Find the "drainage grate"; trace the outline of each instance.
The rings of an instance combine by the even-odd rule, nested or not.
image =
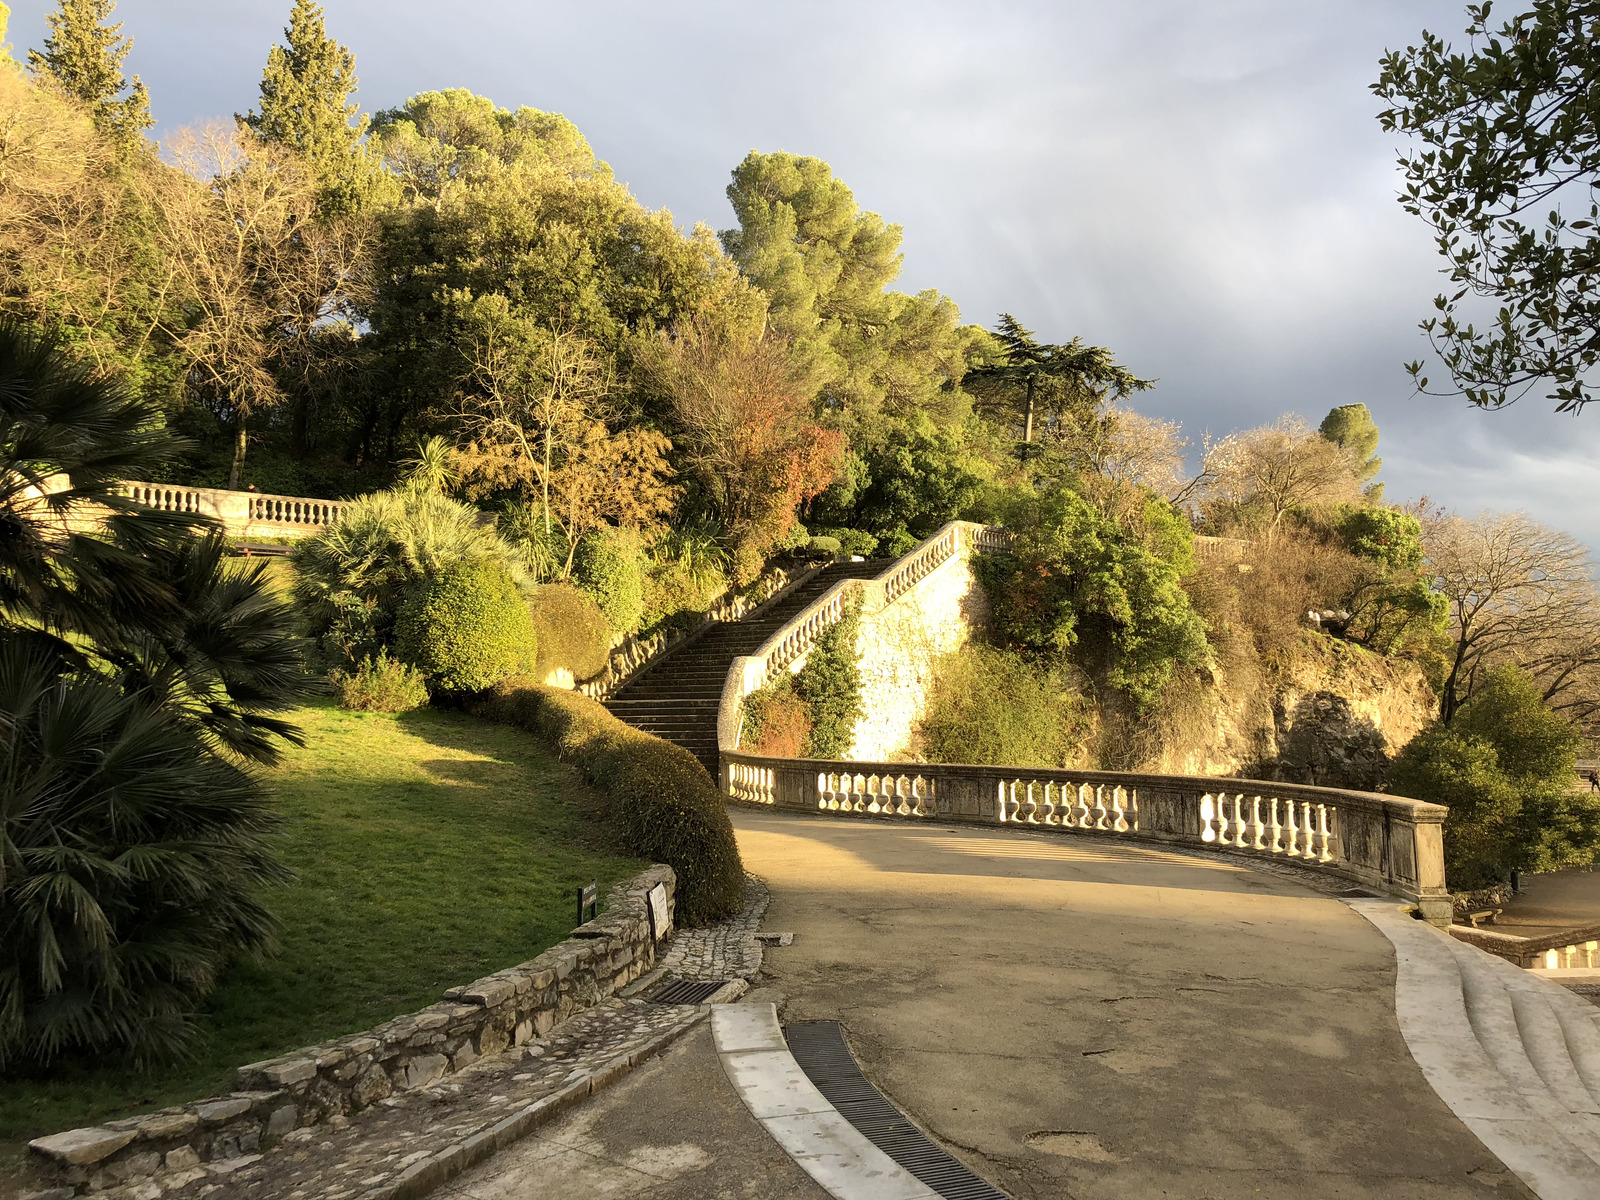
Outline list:
[[[727,980],[683,980],[669,978],[658,984],[645,995],[644,999],[651,1003],[677,1005],[703,1004],[715,993],[727,984]]]
[[[785,1030],[791,1053],[809,1078],[847,1121],[910,1173],[947,1200],[1009,1200],[928,1138],[865,1079],[845,1042],[840,1025],[832,1020],[790,1024]]]

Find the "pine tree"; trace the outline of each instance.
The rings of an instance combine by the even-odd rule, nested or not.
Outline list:
[[[137,74],[130,83],[123,78],[122,65],[134,42],[121,35],[122,24],[106,25],[116,6],[115,0],[60,0],[58,11],[47,16],[51,34],[45,40],[44,51],[29,50],[29,65],[40,75],[53,79],[66,93],[87,105],[98,129],[132,142],[155,123],[150,113],[148,91]]]
[[[265,141],[291,146],[312,163],[324,188],[324,212],[347,212],[360,207],[373,179],[373,166],[363,144],[369,121],[350,98],[357,88],[354,54],[325,33],[323,7],[309,0],[296,0],[284,33],[288,46],[272,46],[260,85],[260,109],[237,117]]]

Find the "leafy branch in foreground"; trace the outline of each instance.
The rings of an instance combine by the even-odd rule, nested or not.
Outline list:
[[[1438,314],[1420,323],[1460,394],[1479,407],[1501,408],[1547,380],[1558,412],[1578,412],[1594,397],[1589,372],[1600,360],[1600,207],[1592,199],[1600,169],[1600,129],[1593,120],[1593,97],[1600,86],[1600,3],[1595,0],[1540,0],[1491,32],[1489,3],[1468,6],[1470,49],[1462,53],[1426,30],[1419,45],[1385,55],[1374,93],[1390,105],[1378,116],[1384,129],[1416,137],[1424,147],[1401,155],[1404,209],[1430,222],[1452,289],[1434,300]],[[1498,302],[1498,310],[1487,328],[1476,327],[1461,306],[1470,297]],[[1570,220],[1561,212],[1563,199],[1588,207],[1583,218]],[[1429,388],[1421,361],[1406,366],[1421,390]]]

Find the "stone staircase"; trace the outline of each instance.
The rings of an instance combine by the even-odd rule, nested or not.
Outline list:
[[[1400,907],[1382,900],[1352,900],[1348,903],[1388,936],[1397,952],[1396,1010],[1402,1034],[1435,1091],[1492,1152],[1523,1179],[1541,1200],[1591,1200],[1600,1194],[1600,1008],[1548,980],[1411,918]]]
[[[736,657],[753,653],[773,633],[842,579],[876,577],[890,564],[886,561],[842,562],[823,568],[787,594],[738,621],[713,624],[699,636],[684,643],[639,671],[604,702],[607,709],[624,722],[677,744],[693,753],[715,778],[719,772],[717,722],[723,688],[730,665]]]

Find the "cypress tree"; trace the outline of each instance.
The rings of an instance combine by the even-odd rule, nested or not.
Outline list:
[[[370,123],[351,99],[357,87],[354,53],[325,33],[323,6],[309,0],[296,0],[284,33],[287,45],[271,47],[260,85],[260,109],[237,117],[265,141],[291,146],[313,164],[323,188],[323,210],[330,213],[348,212],[360,207],[373,179],[373,169],[362,141]]]
[[[148,90],[136,74],[130,83],[124,79],[122,65],[134,42],[121,34],[122,24],[107,24],[115,8],[115,0],[60,0],[58,10],[47,17],[51,32],[45,40],[43,51],[29,50],[29,64],[39,75],[51,78],[65,92],[88,106],[96,126],[103,132],[132,141],[155,123],[150,113]]]

